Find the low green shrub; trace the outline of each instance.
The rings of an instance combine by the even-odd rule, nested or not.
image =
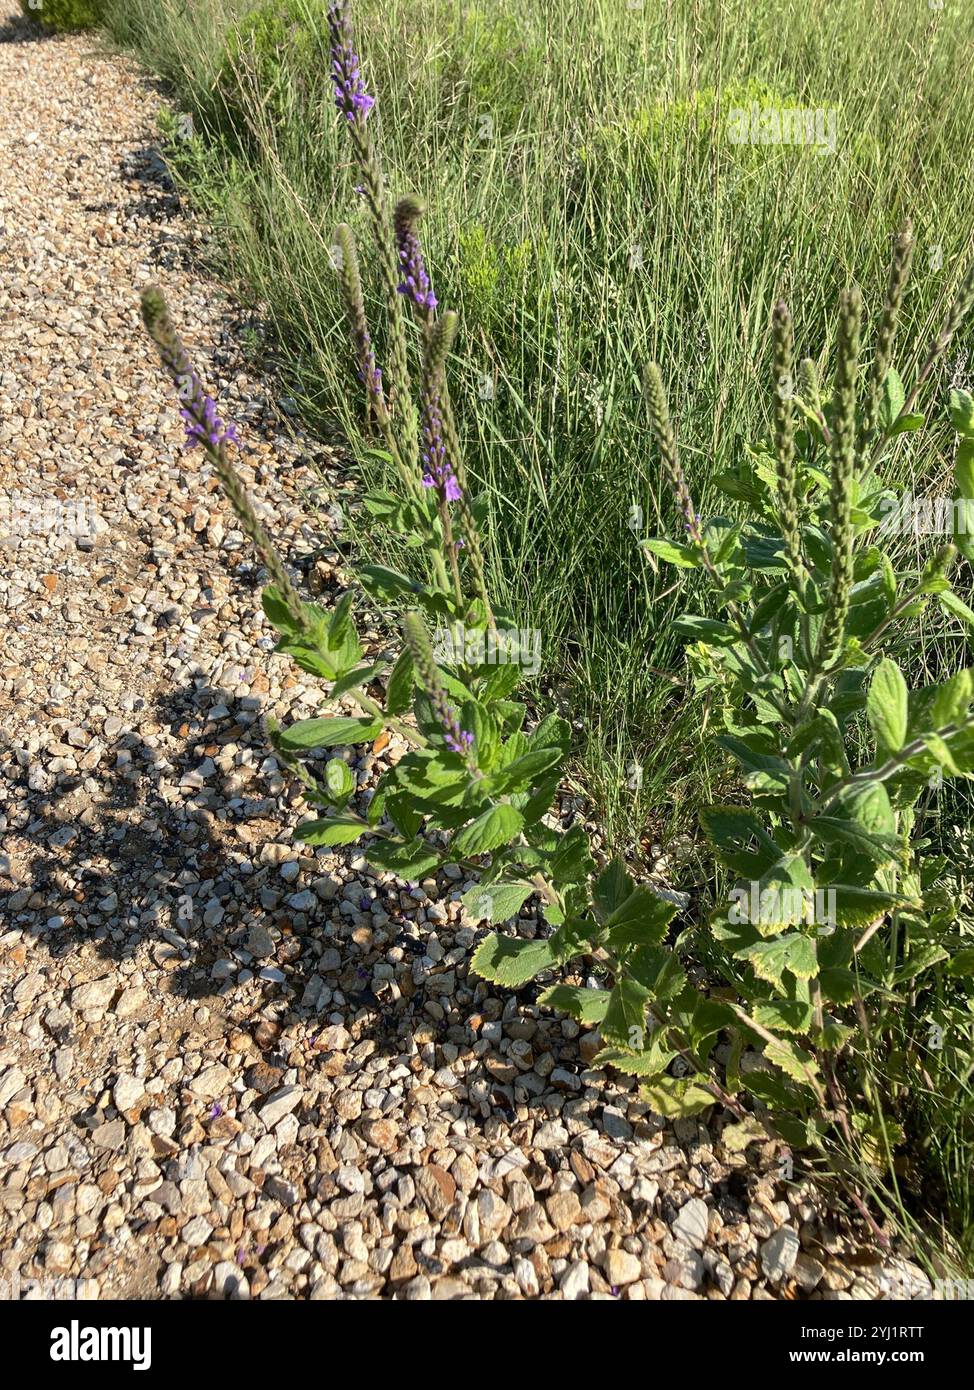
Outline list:
[[[53,32],[74,32],[95,27],[102,17],[102,0],[20,0],[20,6],[25,15],[36,20],[45,28]]]
[[[326,100],[326,72],[328,63],[326,6],[323,0],[263,0],[228,29],[224,54],[215,85],[226,112],[224,135],[237,138],[258,126],[271,133],[296,106],[305,109]]]

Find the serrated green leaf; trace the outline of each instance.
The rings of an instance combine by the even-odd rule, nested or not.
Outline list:
[[[881,431],[884,435],[888,433],[899,416],[905,402],[905,392],[901,379],[895,369],[890,368],[883,382],[880,394],[878,420]]]
[[[888,433],[891,438],[903,433],[915,432],[922,428],[925,422],[925,416],[921,413],[908,413],[903,415],[894,423]]]
[[[555,767],[561,762],[563,755],[559,748],[541,748],[531,750],[511,763],[494,771],[489,775],[485,789],[488,795],[495,796],[525,792],[535,785],[542,775]]]
[[[626,959],[626,971],[648,990],[654,1000],[662,1002],[675,998],[686,985],[686,976],[675,950],[659,946],[641,946]]]
[[[719,620],[692,615],[683,615],[672,622],[674,630],[697,641],[703,642],[709,645],[725,646],[737,640],[738,635],[736,630],[728,624]]]
[[[767,1141],[768,1133],[762,1124],[754,1116],[748,1115],[741,1121],[731,1124],[725,1125],[720,1134],[720,1142],[729,1153],[743,1153],[751,1143],[759,1141]]]
[[[635,980],[624,976],[612,989],[600,1030],[606,1042],[630,1049],[641,1050],[645,1034],[645,1010],[650,998],[649,991]]]
[[[957,950],[951,957],[945,972],[952,977],[965,977],[974,975],[974,947],[967,947]]]
[[[297,636],[300,631],[288,606],[277,588],[272,585],[267,585],[262,592],[261,599],[263,611],[275,629],[289,637]]]
[[[814,944],[809,938],[796,932],[768,941],[762,941],[735,951],[735,958],[746,961],[757,976],[778,988],[783,990],[783,975],[786,970],[799,979],[811,979],[817,974],[818,967]]]
[[[404,647],[400,654],[390,675],[386,695],[386,708],[389,715],[395,716],[403,713],[410,707],[415,680],[414,664],[409,647]]]
[[[787,1039],[779,1039],[775,1042],[766,1044],[763,1055],[788,1076],[792,1080],[805,1085],[810,1085],[814,1082],[821,1084],[820,1074],[812,1054]]]
[[[347,691],[356,687],[366,688],[369,684],[375,680],[385,667],[386,662],[380,661],[371,665],[355,667],[335,682],[330,693],[330,698],[336,700]]]
[[[630,896],[605,920],[609,944],[616,949],[632,946],[659,945],[666,935],[666,928],[677,912],[674,905],[656,894],[647,887],[641,886],[634,889]]]
[[[615,858],[605,867],[594,883],[592,893],[595,909],[603,921],[628,899],[634,888],[634,882],[627,872],[621,859]]]
[[[883,755],[890,755],[900,751],[904,745],[907,733],[909,693],[905,680],[896,663],[889,658],[884,658],[877,666],[870,683],[866,704],[867,716]]]
[[[471,960],[470,967],[474,974],[505,988],[518,989],[540,973],[551,968],[556,964],[548,941],[524,941],[492,933],[480,943]]]
[[[478,921],[487,920],[494,924],[503,923],[515,917],[524,903],[535,890],[531,883],[494,881],[488,884],[479,884],[463,895],[461,901],[471,917]]]
[[[964,722],[974,695],[974,683],[971,669],[962,669],[936,688],[930,705],[929,716],[933,729],[942,729],[949,725]]]
[[[339,758],[332,758],[327,763],[324,772],[324,781],[327,794],[341,809],[355,791],[356,782],[349,765]]]
[[[442,858],[441,853],[433,849],[423,840],[416,839],[405,842],[381,841],[370,846],[365,853],[369,863],[383,871],[388,872],[408,881],[420,879],[438,867]]]
[[[681,568],[696,568],[699,564],[699,559],[697,553],[688,547],[676,544],[668,540],[661,539],[647,539],[641,542],[643,549],[666,562]]]
[[[949,412],[951,423],[959,435],[970,437],[974,437],[974,397],[967,391],[955,388],[950,390],[949,401]]]
[[[537,1004],[561,1011],[588,1028],[596,1027],[602,1022],[610,1000],[610,991],[563,984],[556,984],[545,990],[538,998]]]
[[[640,1095],[650,1106],[654,1112],[664,1118],[685,1118],[695,1115],[716,1104],[715,1096],[703,1086],[708,1079],[702,1075],[698,1077],[680,1078],[664,1077],[640,1087]]]
[[[813,1012],[810,1004],[799,1000],[783,1000],[779,999],[755,1004],[751,1011],[754,1020],[769,1031],[802,1034],[806,1032],[812,1021]]]
[[[453,842],[452,851],[457,858],[465,858],[491,852],[500,846],[509,844],[523,827],[523,817],[512,805],[498,804],[491,807],[458,833]]]
[[[659,1032],[653,1034],[649,1047],[642,1051],[627,1048],[611,1047],[604,1048],[594,1057],[592,1065],[600,1067],[612,1067],[625,1074],[645,1078],[654,1078],[663,1075],[670,1064],[678,1054],[676,1050],[666,1046]]]
[[[835,895],[832,900],[836,925],[843,927],[854,927],[865,926],[886,913],[898,907],[920,906],[915,900],[905,896],[872,888],[863,888],[856,885],[841,883],[829,884],[829,892]]]
[[[931,967],[948,958],[946,950],[935,943],[927,942],[912,947],[908,958],[895,972],[892,978],[892,984],[896,986],[912,980]]]

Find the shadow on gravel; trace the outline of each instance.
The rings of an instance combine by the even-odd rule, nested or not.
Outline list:
[[[38,22],[21,15],[14,15],[0,25],[0,43],[34,43],[49,40],[57,36],[54,33],[43,28]]]
[[[21,768],[10,749],[0,763],[0,774],[7,782],[8,833],[14,881],[8,886],[0,863],[0,895],[12,924],[20,922],[57,959],[88,943],[108,963],[150,956],[169,993],[190,1000],[225,1001],[227,1012],[271,1053],[282,1027],[305,1027],[311,1040],[339,1016],[360,1043],[368,1038],[381,1056],[409,1055],[413,1039],[428,1046],[451,1044],[463,1054],[475,1039],[466,1022],[470,1007],[455,1004],[440,967],[422,969],[410,998],[372,974],[394,946],[408,963],[423,960],[431,927],[416,920],[421,904],[396,885],[380,884],[343,872],[332,877],[324,865],[288,883],[276,863],[262,860],[263,847],[282,838],[281,860],[294,859],[275,796],[264,796],[263,739],[246,740],[260,715],[217,687],[186,687],[135,708],[128,717],[133,729],[105,738],[106,751],[93,769],[79,769],[50,789],[28,789],[28,777],[51,756]],[[487,1114],[511,1120],[515,1113],[514,1078],[499,1070],[478,1069],[464,1079],[483,1082]],[[236,785],[237,768],[219,769],[249,745],[255,769],[252,786]],[[515,995],[505,994],[508,1011],[535,1002],[540,987],[530,984]],[[557,1064],[575,1072],[585,1067],[574,1050]],[[476,1118],[478,1108],[465,1101],[456,1106],[456,1117]],[[374,931],[368,925],[376,905],[389,919]],[[73,753],[83,762],[85,748],[65,745],[62,756]],[[221,707],[229,713],[216,721],[206,716]]]

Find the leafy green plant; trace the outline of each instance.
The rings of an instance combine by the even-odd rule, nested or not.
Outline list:
[[[20,0],[21,8],[26,16],[37,21],[45,28],[53,32],[73,32],[95,27],[100,22],[102,7],[101,0]]]

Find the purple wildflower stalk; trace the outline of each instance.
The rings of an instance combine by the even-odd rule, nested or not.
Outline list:
[[[397,254],[403,278],[397,288],[399,294],[409,299],[415,305],[424,321],[428,324],[437,305],[437,300],[432,288],[416,228],[416,224],[423,213],[423,204],[415,197],[410,195],[400,200],[395,210],[394,221]]]
[[[449,567],[454,596],[458,604],[463,603],[463,592],[449,503],[461,501],[462,493],[448,453],[445,406],[448,402],[445,369],[445,361],[455,334],[457,323],[457,315],[449,312],[427,326],[421,389],[423,486],[435,490],[442,534],[443,548]]]
[[[461,495],[459,485],[447,457],[443,434],[442,406],[439,394],[435,391],[424,395],[422,422],[422,440],[423,446],[422,459],[424,470],[422,481],[424,488],[438,488],[445,501],[458,501]]]
[[[415,470],[418,454],[418,430],[415,406],[411,398],[404,317],[398,286],[400,279],[392,218],[390,214],[383,175],[375,151],[366,118],[375,100],[364,91],[355,49],[347,0],[335,0],[328,13],[336,105],[345,116],[361,178],[357,188],[364,197],[368,208],[378,251],[388,322],[387,365],[389,370],[384,389],[389,414],[398,426],[404,483],[415,498],[420,492]]]
[[[337,0],[329,9],[327,16],[331,42],[332,74],[337,108],[350,124],[363,124],[376,101],[366,90],[360,71],[360,62],[354,46],[347,0]]]
[[[423,620],[417,611],[413,611],[405,615],[403,622],[406,641],[412,656],[418,678],[429,699],[441,728],[447,748],[465,759],[471,771],[477,772],[473,734],[461,728],[457,713],[446,693]]]
[[[451,502],[460,500],[461,490],[448,453],[444,429],[445,362],[455,335],[457,324],[457,314],[447,312],[432,326],[427,336],[422,375],[422,401],[423,485],[428,488],[436,487],[442,500]]]
[[[185,426],[187,441],[191,447],[201,444],[217,449],[227,442],[239,443],[234,424],[225,425],[216,412],[215,402],[207,395],[182,343],[171,327],[165,305],[160,292],[149,289],[143,297],[143,315],[148,329],[158,349],[163,366],[175,384],[182,407],[180,414]],[[160,327],[164,321],[165,331]]]
[[[225,446],[228,440],[236,441],[235,432],[216,417],[213,402],[208,397],[170,318],[164,297],[158,288],[152,287],[143,292],[141,303],[142,317],[148,333],[157,348],[163,367],[176,384],[183,405],[182,415],[192,442],[201,444],[210,458],[222,487],[246,534],[251,541],[285,604],[298,630],[304,633],[310,631],[310,624],[301,600],[270,537],[258,518],[241,479],[227,458]]]

